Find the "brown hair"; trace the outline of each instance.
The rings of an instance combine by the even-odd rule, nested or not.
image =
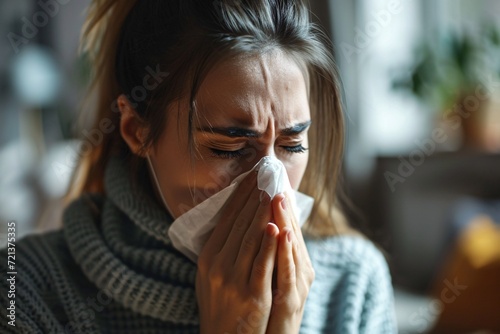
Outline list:
[[[82,50],[88,54],[93,66],[93,79],[91,85],[91,99],[96,105],[93,115],[94,128],[99,128],[105,119],[116,130],[103,136],[99,144],[93,145],[81,156],[68,193],[68,200],[78,196],[83,192],[104,192],[103,179],[105,166],[111,154],[118,152],[128,154],[131,164],[142,171],[146,170],[143,158],[132,154],[119,133],[119,113],[115,101],[120,94],[126,94],[149,131],[143,148],[154,145],[164,129],[167,107],[182,97],[188,98],[190,128],[196,113],[196,93],[204,78],[213,65],[229,56],[263,53],[277,48],[285,52],[304,67],[308,80],[311,115],[313,121],[309,134],[309,162],[299,190],[315,197],[315,207],[303,231],[312,236],[334,235],[350,229],[339,206],[336,194],[344,143],[344,124],[337,76],[330,43],[320,28],[310,22],[310,13],[303,0],[220,0],[212,1],[190,0],[144,0],[138,1],[94,0],[90,6],[82,37]],[[155,71],[162,74],[157,86],[148,84],[151,89],[144,89],[144,80]]]

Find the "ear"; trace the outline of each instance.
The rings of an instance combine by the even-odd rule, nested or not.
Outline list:
[[[146,129],[142,121],[129,101],[126,96],[122,94],[117,98],[117,104],[121,114],[120,123],[120,132],[122,137],[129,147],[133,153],[143,157],[145,156],[145,152],[140,152],[146,137]]]

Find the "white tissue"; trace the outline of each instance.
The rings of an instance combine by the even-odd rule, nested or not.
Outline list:
[[[237,183],[253,170],[258,170],[257,182],[258,184],[258,189],[265,191],[271,198],[280,193],[286,192],[292,203],[293,210],[300,226],[303,225],[309,216],[313,205],[314,199],[309,196],[292,189],[284,166],[279,159],[272,156],[264,157],[249,171],[236,177],[230,185],[196,206],[179,217],[173,222],[168,231],[168,235],[172,241],[174,247],[196,263],[200,252],[217,222],[214,218],[217,213],[226,202],[236,188]]]

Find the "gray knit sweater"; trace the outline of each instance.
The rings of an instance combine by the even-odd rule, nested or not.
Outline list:
[[[0,250],[0,298],[2,313],[0,333],[198,333],[198,318],[195,288],[196,265],[172,247],[167,231],[172,219],[143,189],[132,189],[126,167],[118,157],[109,161],[105,176],[106,196],[87,194],[72,202],[64,212],[62,229],[54,232],[28,236],[16,242],[15,327],[9,325],[6,310],[10,302],[6,295],[11,285],[7,282],[7,249]],[[393,305],[393,293],[386,262],[380,253],[369,241],[353,236],[338,236],[320,240],[305,240],[316,273],[316,277],[307,300],[300,333],[396,333]]]

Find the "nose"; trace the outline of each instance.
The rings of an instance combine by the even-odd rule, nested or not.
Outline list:
[[[245,166],[242,168],[246,171],[252,169],[263,157],[268,156],[275,156],[275,152],[273,144],[267,144],[265,145],[261,144],[252,147],[248,149],[247,153],[244,159]]]

